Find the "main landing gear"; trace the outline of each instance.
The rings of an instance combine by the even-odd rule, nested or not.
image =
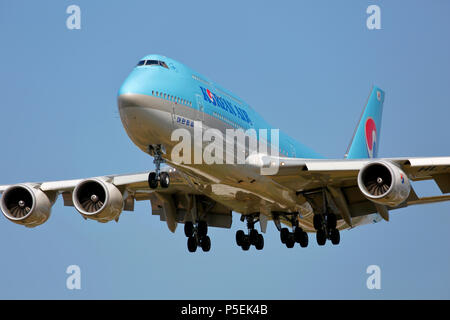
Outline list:
[[[336,228],[337,220],[336,215],[332,213],[328,213],[324,215],[318,214],[314,215],[314,227],[316,230],[316,239],[319,246],[325,245],[327,239],[331,240],[333,245],[338,245],[340,242],[340,231]]]
[[[210,251],[211,246],[211,242],[210,238],[207,234],[208,230],[208,226],[206,221],[199,221],[195,224],[191,221],[186,221],[184,226],[184,230],[185,234],[188,239],[187,241],[188,251],[191,252],[195,252],[198,246],[200,246],[204,252]]]
[[[150,152],[154,155],[155,172],[150,172],[148,178],[148,184],[151,189],[156,189],[159,183],[162,188],[168,188],[170,184],[170,177],[168,172],[160,172],[160,167],[161,163],[164,163],[164,159],[162,157],[163,151],[160,145],[155,146],[150,146]]]
[[[290,232],[288,228],[285,227],[280,229],[280,239],[282,243],[286,245],[287,248],[294,248],[295,243],[299,243],[301,247],[306,248],[308,245],[309,240],[308,235],[299,225],[298,220],[298,214],[294,214],[291,219],[292,227],[292,232]]]
[[[260,220],[255,220],[255,216],[251,215],[246,216],[242,216],[243,219],[247,220],[247,226],[248,230],[247,234],[242,230],[238,230],[236,233],[236,241],[237,245],[241,247],[243,251],[248,251],[251,245],[255,246],[256,250],[262,250],[264,246],[264,239],[263,235],[258,232],[255,228],[255,223]],[[240,219],[243,221],[245,220]]]
[[[340,242],[340,233],[337,227],[337,219],[336,215],[329,210],[329,203],[328,194],[325,188],[322,193],[323,195],[323,214],[315,214],[313,218],[313,224],[316,231],[316,239],[319,246],[325,245],[327,239],[331,240],[333,245],[338,245]]]

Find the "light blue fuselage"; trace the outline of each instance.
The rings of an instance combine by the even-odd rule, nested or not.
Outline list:
[[[200,113],[214,117],[228,125],[246,130],[251,128],[256,130],[263,129],[274,129],[258,113],[245,102],[217,84],[182,64],[172,59],[159,55],[147,55],[139,61],[163,61],[167,67],[159,65],[137,65],[120,88],[118,95],[133,94],[146,95],[168,100],[195,110]],[[319,154],[279,130],[279,139],[280,156],[303,158],[323,158]],[[182,118],[177,121],[191,121]],[[268,138],[270,143],[270,132]]]

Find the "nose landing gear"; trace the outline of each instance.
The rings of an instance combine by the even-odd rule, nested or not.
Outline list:
[[[160,144],[155,146],[149,146],[149,152],[154,156],[155,172],[150,172],[148,178],[148,184],[151,189],[156,189],[159,183],[162,188],[168,188],[170,184],[170,175],[166,172],[160,172],[160,165],[166,161],[162,157],[164,150]]]

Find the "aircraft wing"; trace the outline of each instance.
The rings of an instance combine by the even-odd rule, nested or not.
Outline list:
[[[429,157],[425,158],[392,158],[370,159],[348,159],[326,160],[290,158],[279,158],[279,171],[270,177],[278,183],[294,190],[300,195],[304,195],[311,203],[316,205],[316,210],[323,210],[320,206],[323,200],[321,189],[327,188],[327,196],[332,198],[335,206],[347,223],[351,226],[351,218],[378,212],[384,218],[388,220],[388,210],[417,204],[438,202],[450,200],[450,195],[444,195],[450,192],[450,157]],[[412,187],[407,199],[397,205],[380,205],[368,200],[361,191],[358,185],[358,174],[372,162],[380,162],[387,163],[403,171],[411,181],[417,181],[434,179],[443,194],[430,197],[419,198]],[[267,157],[262,163],[276,162],[276,158]]]
[[[227,228],[231,227],[231,213],[230,209],[203,196],[201,190],[202,186],[206,182],[170,167],[165,167],[160,170],[170,173],[170,184],[168,188],[157,187],[157,189],[150,189],[148,183],[148,172],[142,173],[100,176],[92,178],[36,183],[26,183],[0,186],[0,194],[11,199],[11,207],[7,208],[1,207],[3,212],[9,212],[5,215],[10,221],[30,227],[34,227],[43,223],[49,218],[51,208],[59,195],[62,195],[65,206],[74,206],[85,219],[92,219],[101,222],[118,221],[121,211],[133,211],[135,201],[151,200],[152,215],[160,215],[160,220],[166,222],[170,230],[174,232],[178,222],[192,221],[194,217],[189,214],[194,206],[204,206],[203,215],[207,210],[207,214],[205,218],[210,226]],[[83,184],[85,188],[90,188],[88,194],[96,194],[100,199],[99,204],[91,203],[89,198],[85,196],[81,187]],[[23,213],[16,205],[19,199],[29,200],[29,204],[24,206]],[[23,192],[20,197],[15,197],[19,192]],[[8,190],[16,189],[15,193]],[[34,213],[29,215],[30,210]]]
[[[333,160],[323,159],[279,158],[280,165],[279,170],[275,177],[292,176],[298,175],[318,177],[322,182],[326,181],[332,183],[336,180],[342,180],[343,177],[356,178],[360,170],[369,163],[375,161],[387,161],[395,164],[401,168],[408,176],[412,181],[435,179],[442,192],[450,192],[450,157],[427,157],[423,158],[391,158],[369,159],[335,159]]]
[[[148,172],[143,173],[113,175],[109,175],[90,178],[88,179],[98,179],[110,183],[134,196],[138,196],[138,200],[144,200],[142,194],[148,194],[156,191],[148,188]],[[55,192],[58,194],[72,193],[76,186],[85,179],[75,179],[71,180],[66,180],[35,183],[30,183],[35,187],[37,187],[44,192]],[[170,193],[178,191],[184,191],[191,187],[190,181],[189,177],[172,168],[165,168],[160,171],[170,171],[171,181],[169,188],[165,189],[159,188],[157,191]],[[0,185],[0,194],[6,191],[11,185]],[[192,193],[192,188],[188,190]]]

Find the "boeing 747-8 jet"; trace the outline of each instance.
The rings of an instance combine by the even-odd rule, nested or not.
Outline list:
[[[379,87],[373,87],[344,159],[327,159],[280,131],[275,130],[247,103],[210,80],[175,60],[159,55],[148,55],[139,61],[118,92],[118,106],[123,126],[135,145],[154,158],[155,172],[103,176],[84,179],[16,184],[0,186],[2,212],[9,221],[29,227],[35,227],[47,221],[56,198],[61,194],[65,206],[74,206],[83,218],[102,222],[117,221],[122,211],[133,211],[135,201],[151,200],[152,215],[159,215],[161,221],[165,221],[170,231],[174,232],[178,223],[183,223],[189,252],[194,252],[200,246],[203,251],[210,251],[211,244],[208,227],[231,228],[233,211],[241,215],[241,221],[246,223],[246,230],[236,231],[236,242],[244,251],[253,246],[260,251],[264,246],[264,235],[269,221],[273,221],[280,234],[281,241],[290,249],[297,243],[302,247],[308,246],[308,233],[315,233],[318,245],[324,245],[328,239],[335,245],[339,244],[341,230],[389,219],[389,211],[412,205],[450,200],[450,167],[450,157],[406,158],[377,158],[383,103],[386,95]],[[233,149],[232,161],[212,162],[196,158],[199,141],[201,146],[200,155],[208,146],[207,131],[216,136],[209,143],[217,142],[217,135],[232,132],[256,132],[256,142],[265,144],[268,148],[250,148],[249,138]],[[409,181],[434,179],[443,194],[430,197],[418,197]],[[181,138],[181,134],[190,134],[189,141]],[[182,142],[190,148],[179,151]],[[194,161],[179,161],[180,156],[183,160],[194,158]],[[262,135],[265,131],[276,135]],[[216,147],[215,156],[221,153]],[[226,158],[230,150],[225,150]]]

